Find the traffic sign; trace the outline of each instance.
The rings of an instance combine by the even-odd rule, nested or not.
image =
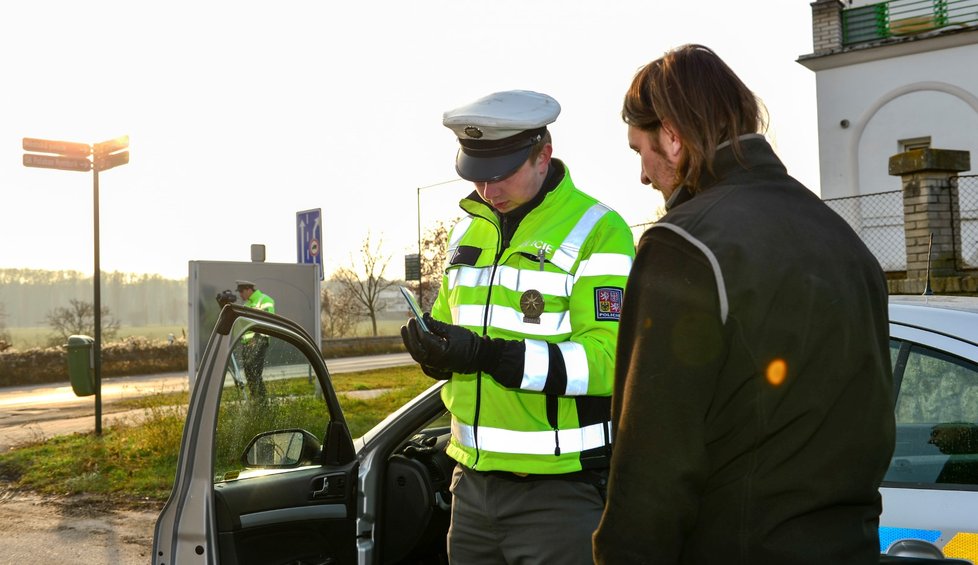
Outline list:
[[[94,144],[93,151],[96,155],[104,155],[116,152],[129,147],[129,136],[125,135],[117,138]]]
[[[296,212],[297,246],[297,262],[301,264],[319,264],[320,280],[323,280],[322,239],[321,210],[320,208]]]
[[[92,147],[88,144],[73,142],[50,140],[31,138],[23,138],[22,144],[25,151],[54,154],[59,155],[80,157],[89,155],[92,151]]]
[[[23,165],[30,167],[48,168],[64,170],[81,171],[89,171],[92,167],[92,163],[87,158],[81,157],[72,157],[52,155],[28,154],[23,154]]]
[[[95,169],[98,171],[104,171],[121,165],[128,164],[130,155],[128,151],[122,151],[122,152],[106,155],[102,155],[96,154],[95,159]]]
[[[405,280],[409,281],[414,280],[421,281],[421,263],[419,254],[409,254],[405,255]]]

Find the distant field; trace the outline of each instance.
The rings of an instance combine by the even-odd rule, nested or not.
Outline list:
[[[42,347],[46,345],[48,338],[52,332],[49,327],[23,327],[19,328],[8,328],[14,348],[22,350],[34,347]],[[133,336],[144,337],[148,339],[166,339],[170,333],[177,337],[181,337],[186,330],[183,326],[155,325],[151,326],[139,326],[121,327],[118,332],[117,339]]]

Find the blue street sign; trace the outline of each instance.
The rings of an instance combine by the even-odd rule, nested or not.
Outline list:
[[[323,280],[322,244],[322,233],[321,208],[296,212],[297,244],[297,262],[301,264],[319,264],[320,280]]]

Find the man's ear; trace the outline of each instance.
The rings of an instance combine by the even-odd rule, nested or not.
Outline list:
[[[542,174],[546,174],[552,157],[553,149],[552,144],[547,143],[544,146],[536,161],[535,165]]]
[[[682,140],[674,127],[669,122],[663,122],[662,127],[663,136],[659,140],[663,142],[663,149],[667,157],[673,160],[678,160],[682,150],[683,145]]]

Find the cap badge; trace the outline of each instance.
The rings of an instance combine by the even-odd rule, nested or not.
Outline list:
[[[464,128],[464,133],[470,137],[476,139],[481,138],[484,134],[482,130],[475,126],[468,126]]]

